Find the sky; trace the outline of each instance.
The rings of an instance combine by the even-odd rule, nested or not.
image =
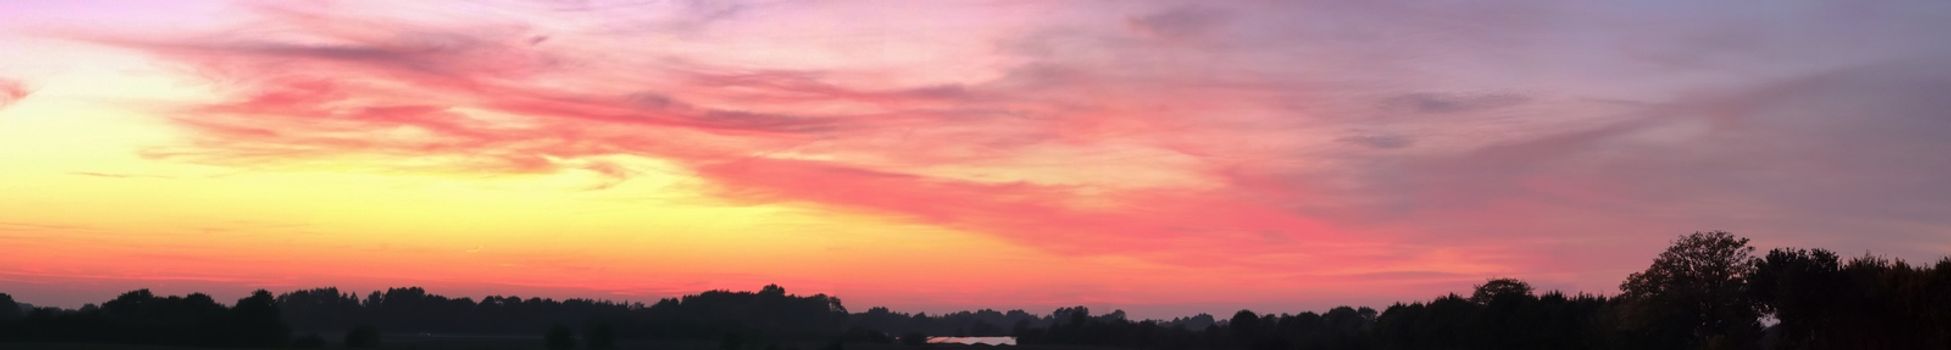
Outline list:
[[[489,294],[645,301],[714,289],[751,290],[775,282],[795,293],[837,294],[854,310],[886,305],[902,312],[1024,308],[1038,313],[1073,304],[1155,318],[1239,310],[1286,312],[1428,299],[1497,277],[1521,278],[1545,289],[1610,295],[1679,234],[1729,230],[1761,247],[1818,247],[1929,262],[1951,253],[1951,40],[1951,1],[1704,3],[1689,1],[772,1],[546,0],[242,2],[198,1],[20,0],[0,2],[0,290],[28,303],[74,307],[138,288],[235,298],[255,289],[428,287],[434,293],[480,297]]]

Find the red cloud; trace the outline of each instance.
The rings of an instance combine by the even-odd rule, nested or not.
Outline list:
[[[1197,169],[1159,169],[1201,176],[1214,183],[1196,188],[1118,188],[1016,181],[1000,183],[926,175],[910,168],[958,165],[1008,169],[1006,161],[1043,147],[1088,147],[1117,142],[1197,154],[1215,151],[1173,136],[1178,130],[1155,123],[1185,124],[1183,117],[1130,109],[1128,117],[1108,109],[1033,98],[1006,99],[983,86],[939,85],[908,88],[858,89],[827,81],[823,72],[712,67],[672,60],[653,60],[634,70],[586,70],[584,64],[527,39],[539,34],[515,30],[444,30],[370,21],[328,19],[319,14],[270,11],[307,41],[231,37],[192,43],[164,40],[101,40],[184,62],[235,88],[237,99],[184,110],[172,119],[197,134],[192,144],[152,150],[150,156],[223,164],[270,164],[350,157],[392,159],[402,166],[433,166],[452,170],[529,173],[582,169],[621,179],[629,173],[594,156],[637,155],[677,161],[715,184],[732,200],[804,202],[965,229],[1065,253],[1138,255],[1187,264],[1240,264],[1259,254],[1280,254],[1302,245],[1336,245],[1354,242],[1328,226],[1254,193],[1295,189],[1235,187],[1226,174]],[[779,151],[795,151],[821,160],[776,157]]]
[[[32,91],[28,89],[25,85],[17,81],[0,79],[0,109],[26,98]]]
[[[861,28],[828,19],[770,17],[760,26],[742,19],[791,13],[740,13],[669,34],[630,23],[565,24],[601,15],[522,13],[539,25],[426,25],[273,7],[252,27],[192,38],[96,37],[94,41],[148,52],[212,78],[232,100],[186,108],[171,119],[196,135],[184,144],[149,151],[151,156],[207,163],[253,165],[319,161],[480,173],[590,172],[624,182],[633,172],[610,160],[628,155],[668,160],[709,181],[720,197],[734,201],[804,203],[974,232],[1059,253],[1131,256],[1158,262],[1250,269],[1254,278],[1291,276],[1300,283],[1457,279],[1491,273],[1552,279],[1590,291],[1606,291],[1675,233],[1724,227],[1770,245],[1819,245],[1928,254],[1945,245],[1947,149],[1943,60],[1930,60],[1940,22],[1927,16],[1868,24],[1834,19],[1820,11],[1778,11],[1779,18],[1708,10],[1681,22],[1617,18],[1572,6],[1347,3],[1343,4],[1234,3],[1148,12],[1048,11],[1077,17],[1026,18],[1023,25],[898,18]],[[936,35],[905,36],[909,27],[968,35],[996,55],[955,62],[846,68],[853,55],[933,57]],[[1699,34],[1786,24],[1825,30],[1734,31],[1742,46],[1701,39]],[[1856,62],[1921,62],[1813,72]],[[869,31],[883,44],[861,45],[853,34]],[[996,71],[935,74],[988,64]],[[1809,64],[1751,65],[1785,57]],[[1573,41],[1540,33],[1580,33]],[[1588,55],[1616,47],[1626,55]],[[1734,89],[1702,94],[1702,85]]]

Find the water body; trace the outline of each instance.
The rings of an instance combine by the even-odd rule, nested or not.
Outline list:
[[[946,344],[985,345],[1000,346],[1004,345],[1013,346],[1017,344],[1015,337],[929,337],[927,342],[933,344]]]

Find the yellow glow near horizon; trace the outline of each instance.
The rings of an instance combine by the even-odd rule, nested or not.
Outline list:
[[[1382,305],[1463,290],[1488,277],[1521,277],[1543,289],[1608,293],[1674,234],[1716,228],[1751,236],[1759,247],[1818,246],[1935,259],[1947,244],[1939,151],[1951,147],[1931,85],[1950,80],[1938,59],[1946,20],[1929,11],[1864,23],[1800,4],[1761,14],[1679,4],[1511,6],[1534,21],[1505,21],[1450,2],[1378,6],[1276,2],[866,2],[785,2],[731,6],[710,2],[362,1],[319,2],[0,0],[0,289],[29,302],[76,306],[135,288],[223,293],[333,285],[359,290],[414,284],[457,295],[489,293],[644,300],[716,288],[749,289],[775,282],[799,293],[833,292],[857,307],[1132,307],[1135,315],[1180,316],[1164,310],[1230,312],[1246,306]],[[1759,27],[1730,48],[1701,30]]]

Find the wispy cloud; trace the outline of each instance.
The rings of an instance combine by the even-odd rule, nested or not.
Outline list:
[[[1926,10],[1832,15],[1825,4],[1793,4],[1764,14],[1712,5],[1670,3],[1596,4],[1522,1],[1463,3],[1324,2],[1130,5],[1113,10],[1030,3],[980,7],[1028,19],[1006,23],[930,9],[728,3],[543,2],[547,15],[490,16],[474,21],[415,19],[399,11],[257,7],[247,26],[206,33],[72,35],[84,40],[143,52],[200,73],[226,94],[217,102],[180,108],[168,118],[190,138],[144,153],[153,158],[223,165],[349,162],[398,169],[503,174],[588,172],[611,180],[586,190],[601,191],[640,173],[611,160],[630,156],[668,161],[705,180],[719,200],[744,203],[792,203],[974,233],[1068,257],[1117,256],[1180,266],[1240,269],[1345,283],[1424,282],[1484,274],[1567,276],[1544,284],[1605,290],[1618,276],[1604,275],[1658,247],[1671,234],[1707,228],[1732,228],[1772,244],[1823,242],[1891,250],[1942,243],[1951,197],[1931,176],[1947,172],[1944,106],[1946,45],[1930,40],[1951,17],[1940,5],[1915,5]],[[1842,240],[1836,232],[1875,232],[1889,241]],[[886,15],[883,22],[834,20],[861,13]]]

